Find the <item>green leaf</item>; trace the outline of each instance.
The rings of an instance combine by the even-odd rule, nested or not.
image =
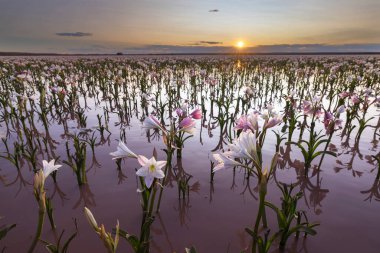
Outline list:
[[[324,154],[331,155],[335,157],[337,157],[336,153],[331,151],[320,151],[318,152],[313,155],[311,160],[312,160],[318,156]]]
[[[282,228],[286,227],[286,218],[280,209],[276,207],[276,206],[269,202],[264,202],[264,206],[265,205],[269,207],[275,211],[277,215],[278,220],[278,224],[280,228]]]
[[[317,142],[316,142],[313,148],[313,151],[317,149],[318,147],[319,146],[323,143],[325,143],[329,141],[326,139],[322,140],[321,140]]]
[[[289,236],[294,233],[298,231],[299,232],[304,232],[308,234],[313,235],[313,236],[317,234],[317,233],[313,228],[312,230],[312,226],[308,225],[306,225],[300,224],[302,225],[298,225],[294,227],[289,230],[288,235]],[[320,224],[314,224],[314,226],[318,226]]]
[[[134,235],[132,235],[125,231],[121,229],[119,229],[119,236],[127,240],[127,242],[131,245],[135,252],[137,252],[138,248],[140,247],[140,243],[138,238]]]

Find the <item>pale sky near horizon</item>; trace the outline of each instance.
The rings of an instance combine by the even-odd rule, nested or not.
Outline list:
[[[163,50],[169,51],[204,50],[218,48],[229,48],[235,45],[237,41],[243,40],[248,48],[269,48],[273,45],[287,44],[291,47],[297,44],[297,48],[308,47],[318,48],[318,46],[334,45],[335,50],[343,47],[348,44],[361,49],[372,48],[380,50],[380,0],[210,0],[138,0],[134,1],[126,0],[0,0],[0,51],[83,53],[105,53],[119,51],[132,51],[146,52]]]

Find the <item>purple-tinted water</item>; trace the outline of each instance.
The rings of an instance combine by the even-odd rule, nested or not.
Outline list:
[[[310,221],[320,222],[316,235],[298,239],[291,238],[287,246],[287,252],[379,252],[378,230],[380,226],[380,205],[379,200],[380,183],[375,181],[376,165],[369,156],[378,153],[377,140],[373,142],[373,128],[367,128],[362,134],[359,149],[354,149],[355,145],[351,139],[348,147],[343,147],[338,131],[334,136],[330,148],[335,148],[339,154],[337,158],[326,156],[323,162],[321,171],[306,179],[296,174],[297,165],[302,167],[303,158],[297,146],[291,146],[290,159],[285,167],[278,167],[274,178],[269,183],[267,200],[280,206],[280,192],[276,186],[275,180],[287,183],[299,183],[298,189],[304,190],[304,196],[299,202],[299,208],[305,210]],[[189,197],[184,200],[178,198],[177,182],[172,181],[165,188],[160,213],[156,215],[151,231],[151,252],[184,252],[184,248],[194,245],[199,252],[239,252],[249,247],[251,239],[244,229],[254,225],[258,204],[257,179],[251,178],[248,186],[242,169],[220,171],[215,174],[214,181],[210,183],[210,163],[212,152],[219,142],[219,128],[213,129],[210,137],[208,129],[197,122],[197,131],[194,137],[187,141],[180,160],[173,158],[173,165],[178,165],[187,173],[191,175]],[[70,246],[69,252],[105,252],[104,246],[87,222],[83,213],[83,206],[90,208],[99,223],[103,223],[108,231],[112,231],[119,219],[121,228],[133,234],[139,234],[142,214],[135,170],[140,167],[135,159],[127,159],[122,162],[122,170],[118,171],[115,163],[109,153],[115,151],[119,140],[120,127],[115,125],[117,118],[114,114],[108,123],[110,134],[105,133],[105,142],[95,148],[95,158],[88,147],[87,169],[88,185],[78,187],[74,174],[69,166],[63,165],[57,173],[57,185],[48,177],[45,187],[52,198],[57,229],[52,231],[46,218],[41,239],[53,243],[65,229],[64,240],[75,231],[75,220],[78,227],[78,235]],[[5,252],[26,252],[36,231],[38,214],[38,206],[33,195],[33,173],[26,163],[19,172],[8,160],[0,158],[0,198],[2,203],[0,208],[1,224],[18,224],[0,243],[0,249],[6,247]],[[150,157],[155,147],[158,152],[158,160],[165,160],[164,145],[161,138],[148,141],[140,120],[134,116],[126,130],[127,145],[136,153]],[[52,139],[56,141],[54,153],[65,161],[66,153],[65,147],[66,137],[62,126],[53,121],[48,130]],[[97,122],[96,114],[103,114],[103,110],[88,99],[87,128],[97,133],[95,129]],[[275,136],[269,133],[263,150],[264,164],[268,164],[274,152]],[[276,218],[272,210],[267,209],[269,226],[273,232],[277,231]],[[130,252],[129,246],[122,238],[117,252]],[[369,110],[369,115],[377,116],[370,123],[376,126],[379,110],[374,107]],[[68,121],[69,131],[76,134],[80,131],[74,121]],[[47,252],[40,243],[36,252]],[[1,124],[0,134],[5,136],[6,128]],[[39,154],[39,162],[48,157]],[[283,143],[282,155],[288,147]],[[297,130],[293,136],[299,136]],[[318,165],[318,159],[312,163]],[[211,119],[206,118],[206,124]],[[279,130],[282,126],[273,128]]]

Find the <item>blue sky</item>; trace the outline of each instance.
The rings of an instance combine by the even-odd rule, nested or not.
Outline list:
[[[244,41],[246,46],[243,50],[249,52],[310,51],[380,51],[380,0],[233,0],[229,1],[193,0],[139,0],[135,1],[119,0],[0,0],[0,51],[79,53],[112,53],[120,51],[127,53],[153,53],[222,52],[235,52],[234,45],[240,40]]]

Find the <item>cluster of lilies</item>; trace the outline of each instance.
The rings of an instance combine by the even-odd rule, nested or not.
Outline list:
[[[346,168],[352,163],[357,153],[360,157],[361,135],[373,136],[372,147],[376,151],[369,162],[373,164],[380,159],[377,144],[380,133],[380,119],[376,112],[380,106],[380,62],[376,58],[358,59],[332,58],[244,58],[236,59],[228,57],[212,58],[160,58],[142,59],[134,57],[122,59],[75,58],[66,60],[58,59],[0,59],[0,134],[2,139],[1,158],[17,167],[17,175],[22,175],[22,168],[27,164],[34,175],[33,192],[38,205],[38,227],[28,252],[35,252],[39,242],[43,242],[51,252],[65,252],[77,233],[71,236],[64,245],[45,242],[41,239],[45,217],[49,220],[52,229],[56,228],[53,213],[52,196],[46,196],[45,181],[50,175],[57,185],[57,170],[65,164],[72,169],[81,188],[88,183],[86,174],[91,167],[101,166],[96,159],[96,147],[107,144],[117,149],[109,154],[121,172],[121,160],[134,158],[140,166],[135,173],[138,179],[137,192],[141,195],[142,218],[140,235],[133,235],[122,229],[118,221],[114,231],[106,231],[105,225],[99,225],[88,206],[83,206],[85,215],[94,231],[98,234],[108,252],[116,253],[120,238],[124,238],[136,253],[150,252],[151,228],[164,196],[164,190],[171,179],[177,181],[179,198],[186,198],[189,191],[189,181],[192,176],[184,171],[179,165],[185,149],[185,142],[199,131],[200,144],[203,145],[204,129],[210,140],[215,134],[219,138],[216,147],[210,151],[211,168],[210,181],[214,183],[214,174],[224,169],[235,172],[237,167],[243,169],[249,186],[249,180],[256,180],[259,197],[258,210],[253,228],[247,227],[246,231],[252,238],[251,251],[268,252],[277,241],[282,250],[291,234],[315,235],[318,224],[309,222],[306,212],[297,208],[297,202],[304,193],[301,189],[295,195],[296,184],[285,184],[275,180],[276,170],[292,167],[296,168],[297,180],[308,181],[322,170],[326,155],[336,157],[346,155],[331,148],[333,142],[341,141],[342,149],[351,148],[352,157]],[[152,156],[142,154],[129,147],[127,134],[135,119],[139,120],[149,142],[161,139],[167,159],[158,160],[155,147]],[[267,200],[271,180],[282,191],[281,206],[277,206]],[[274,210],[278,220],[278,229],[269,237],[267,209]],[[370,192],[380,200],[380,164],[379,171]],[[295,147],[304,160],[291,159],[291,146]],[[64,141],[66,153],[57,154],[58,138]],[[4,236],[13,229],[12,225],[0,230]],[[93,108],[96,114],[97,123],[92,127],[94,115],[88,114]],[[110,140],[111,135],[116,136],[117,145]],[[267,155],[271,157],[271,162],[264,162]],[[187,252],[196,252],[193,247]],[[274,150],[270,155],[267,150]]]

